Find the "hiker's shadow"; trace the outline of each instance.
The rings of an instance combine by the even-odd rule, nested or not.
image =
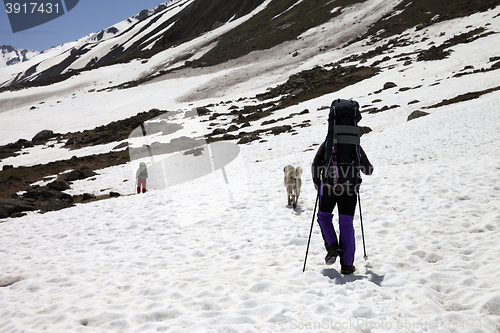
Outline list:
[[[341,285],[345,285],[346,283],[353,282],[357,280],[361,280],[366,278],[366,277],[359,275],[343,275],[341,274],[336,270],[332,268],[325,268],[327,269],[323,269],[322,274],[327,277],[328,277],[336,283],[334,284]]]
[[[359,280],[367,280],[381,287],[381,285],[384,279],[384,276],[378,275],[371,270],[367,270],[366,275],[355,275],[357,274],[349,275],[344,275],[340,273],[336,270],[332,268],[323,269],[322,274],[327,277],[331,279],[338,285],[344,285],[347,283],[353,282]]]

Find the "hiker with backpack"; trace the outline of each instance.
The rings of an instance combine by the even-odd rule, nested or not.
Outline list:
[[[326,139],[319,148],[312,163],[312,175],[314,184],[318,192],[319,202],[319,208],[317,219],[320,226],[327,253],[325,259],[327,265],[334,264],[338,255],[340,258],[341,274],[354,274],[355,235],[353,223],[359,188],[361,183],[360,171],[367,175],[372,175],[373,167],[359,143],[360,132],[357,125],[361,117],[357,101],[339,99],[334,101],[330,108],[328,134]],[[336,206],[338,210],[340,236],[338,240],[333,224],[333,211]]]
[[[141,162],[138,169],[136,173],[137,187],[137,194],[141,193],[141,187],[142,189],[142,193],[143,193],[147,192],[146,187],[146,180],[148,177],[147,167],[145,162]]]

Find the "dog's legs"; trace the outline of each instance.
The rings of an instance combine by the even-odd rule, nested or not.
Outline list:
[[[301,186],[299,179],[298,182],[295,193],[295,207],[296,209],[298,205],[298,201],[300,194],[300,184]]]

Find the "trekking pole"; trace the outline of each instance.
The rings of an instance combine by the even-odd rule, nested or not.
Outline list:
[[[312,233],[314,222],[317,205],[319,200],[320,193],[319,189],[318,192],[314,209],[313,214],[311,225],[308,242],[307,245],[305,257],[304,261],[303,272],[305,271],[307,258],[308,252],[309,247]]]
[[[366,254],[365,239],[364,234],[364,230],[362,216],[361,203],[360,196],[360,192],[358,188],[358,199],[360,215],[361,228],[362,234],[363,246],[364,252],[364,256],[365,262],[368,258],[368,256]]]

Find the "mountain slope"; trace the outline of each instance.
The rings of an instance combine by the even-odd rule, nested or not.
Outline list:
[[[137,57],[149,57],[173,44],[196,37],[225,23],[230,19],[236,19],[247,14],[264,0],[255,1],[241,0],[229,2],[221,1],[217,2],[201,0],[196,1],[190,0],[170,0],[152,10],[142,12],[116,25],[78,41],[75,45],[47,61],[34,64],[23,72],[16,74],[14,78],[0,84],[4,86],[36,81],[43,82],[47,79],[63,75],[59,80],[65,79],[73,75],[68,73],[121,61],[128,61]],[[45,82],[49,84],[58,80],[53,79]]]
[[[47,331],[56,332],[325,332],[497,332],[500,325],[500,261],[498,257],[500,231],[499,114],[500,96],[500,6],[483,11],[481,6],[439,21],[430,9],[408,10],[418,2],[407,3],[408,13],[401,12],[401,1],[369,0],[331,11],[334,18],[278,45],[264,47],[264,25],[251,37],[261,41],[252,52],[209,67],[199,67],[202,58],[233,29],[263,14],[272,1],[265,2],[250,14],[145,59],[99,67],[53,84],[0,93],[0,186],[1,202],[24,201],[28,209],[0,219],[0,296],[2,333]],[[363,177],[359,209],[354,218],[356,237],[355,275],[341,276],[338,263],[326,267],[324,241],[314,215],[316,194],[309,172],[304,172],[298,210],[287,207],[282,168],[290,163],[307,171],[318,147],[326,137],[329,105],[335,98],[353,98],[361,104],[363,135],[360,141],[375,168],[374,175]],[[212,145],[192,146],[201,142],[221,143],[239,153],[221,169]],[[139,162],[149,163],[148,194],[135,195],[135,175]],[[54,180],[69,182],[70,189],[56,192],[60,197],[47,204]],[[306,0],[286,3],[275,20],[292,12]],[[401,23],[405,15],[423,15],[425,23]],[[312,225],[306,272],[301,272]],[[52,130],[44,141],[34,137],[42,130]],[[166,186],[186,174],[191,177],[181,184]],[[200,168],[212,171],[195,178]],[[395,24],[397,33],[383,33]]]
[[[170,0],[153,9],[144,11],[114,26],[83,39],[50,62],[58,64],[47,66],[39,62],[6,80],[0,77],[0,86],[14,85],[25,82],[48,84],[65,79],[85,69],[114,63],[118,61],[129,61],[134,58],[146,59],[169,48],[186,42],[246,15],[263,3],[265,0],[242,0],[229,2],[201,0]],[[322,1],[273,0],[266,6],[266,10],[255,13],[255,16],[219,36],[212,36],[214,46],[198,59],[188,63],[189,67],[211,66],[242,57],[254,51],[269,49],[285,42],[294,40],[309,29],[325,23],[341,14],[343,10],[365,2],[356,0]],[[479,0],[471,1],[461,0],[453,2],[424,0],[417,3],[409,1],[394,2],[394,10],[372,23],[370,27],[361,32],[356,28],[355,36],[350,37],[352,41],[370,38],[372,42],[383,37],[395,36],[413,27],[417,29],[446,20],[469,15],[475,12],[481,12],[498,6],[499,0]],[[189,54],[182,56],[178,56],[178,60],[189,58]]]

